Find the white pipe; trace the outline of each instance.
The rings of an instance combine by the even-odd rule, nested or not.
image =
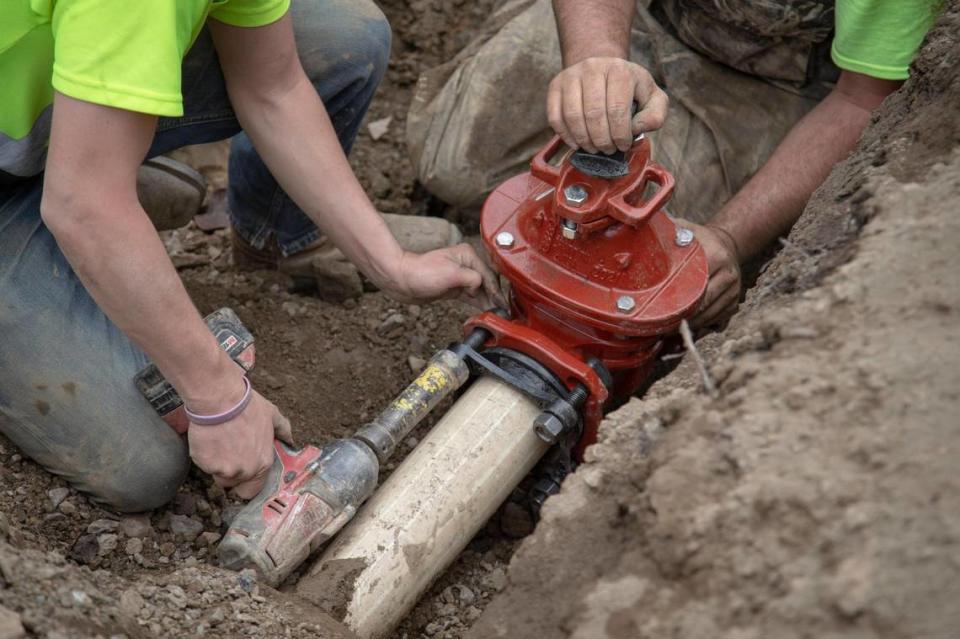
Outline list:
[[[362,508],[297,585],[297,593],[338,615],[362,639],[378,639],[391,633],[435,580],[453,561],[549,447],[536,436],[531,423],[541,410],[522,393],[495,379],[484,377],[475,382]]]

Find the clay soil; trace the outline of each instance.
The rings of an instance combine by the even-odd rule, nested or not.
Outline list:
[[[697,369],[687,360],[646,394],[609,416],[587,462],[546,505],[544,522],[519,546],[493,523],[481,532],[396,633],[396,637],[730,638],[801,637],[956,637],[960,622],[960,418],[960,286],[957,282],[960,196],[960,12],[953,6],[930,36],[906,86],[884,104],[852,156],[833,171],[723,334],[708,335],[697,343],[721,392],[715,399],[702,394]],[[349,637],[335,621],[286,592],[258,586],[250,575],[221,571],[210,558],[235,503],[196,471],[171,505],[147,515],[122,517],[98,508],[2,442],[0,481],[0,637]],[[398,305],[377,292],[340,306],[288,291],[285,279],[271,272],[234,273],[225,231],[205,235],[193,226],[163,234],[167,246],[201,312],[230,305],[257,336],[259,360],[252,381],[292,419],[299,441],[319,442],[346,434],[382,408],[431,354],[455,338],[470,310],[458,304]],[[376,141],[364,130],[351,157],[359,177],[382,211],[456,216],[417,187],[402,142],[406,109],[418,72],[448,59],[468,42],[492,3],[388,0],[382,4],[394,27],[394,58],[367,122],[393,117],[385,136]],[[223,184],[223,145],[194,150],[186,156],[209,177],[213,207]]]

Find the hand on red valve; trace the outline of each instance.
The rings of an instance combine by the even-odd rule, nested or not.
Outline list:
[[[709,278],[706,292],[699,311],[690,322],[696,329],[722,323],[735,313],[739,303],[742,285],[738,250],[733,237],[726,230],[710,225],[700,225],[683,220],[676,220],[677,224],[692,230],[706,253],[709,271]]]
[[[459,298],[482,310],[497,306],[505,307],[506,303],[500,290],[497,275],[487,266],[470,245],[461,244],[420,254],[405,251],[390,284],[381,284],[381,288],[393,298],[405,302],[421,302],[443,299]]]

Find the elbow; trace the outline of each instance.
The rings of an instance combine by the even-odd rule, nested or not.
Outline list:
[[[99,234],[93,231],[97,226],[110,222],[104,219],[107,207],[103,206],[103,201],[91,192],[78,192],[72,189],[63,188],[54,181],[45,182],[40,205],[41,220],[63,249],[68,250],[89,241]]]
[[[86,198],[70,192],[70,190],[57,185],[55,181],[46,181],[44,187],[40,207],[41,219],[47,228],[61,244],[81,235],[84,227],[91,219],[85,214],[92,208]]]

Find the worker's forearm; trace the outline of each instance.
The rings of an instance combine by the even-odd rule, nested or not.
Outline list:
[[[87,198],[67,198],[46,192],[44,218],[80,279],[99,307],[129,338],[143,349],[169,380],[192,409],[201,412],[217,412],[242,397],[241,371],[218,346],[193,305],[148,217],[136,201],[119,203],[108,199],[89,206]]]
[[[634,0],[592,0],[588,2],[581,0],[552,0],[560,38],[564,66],[568,67],[590,57],[615,57],[627,59],[629,55],[629,42],[631,25],[634,13]]]
[[[392,277],[390,270],[398,264],[402,250],[377,212],[351,170],[326,111],[315,90],[301,71],[289,91],[276,96],[248,93],[236,88],[230,93],[240,121],[273,174],[287,193],[350,260],[376,284]]]
[[[870,120],[870,110],[833,92],[793,127],[767,162],[709,223],[726,231],[735,240],[741,262],[748,260],[762,251],[771,241],[787,232],[799,216],[812,193],[823,181],[836,163],[844,158],[854,147],[862,131]]]

